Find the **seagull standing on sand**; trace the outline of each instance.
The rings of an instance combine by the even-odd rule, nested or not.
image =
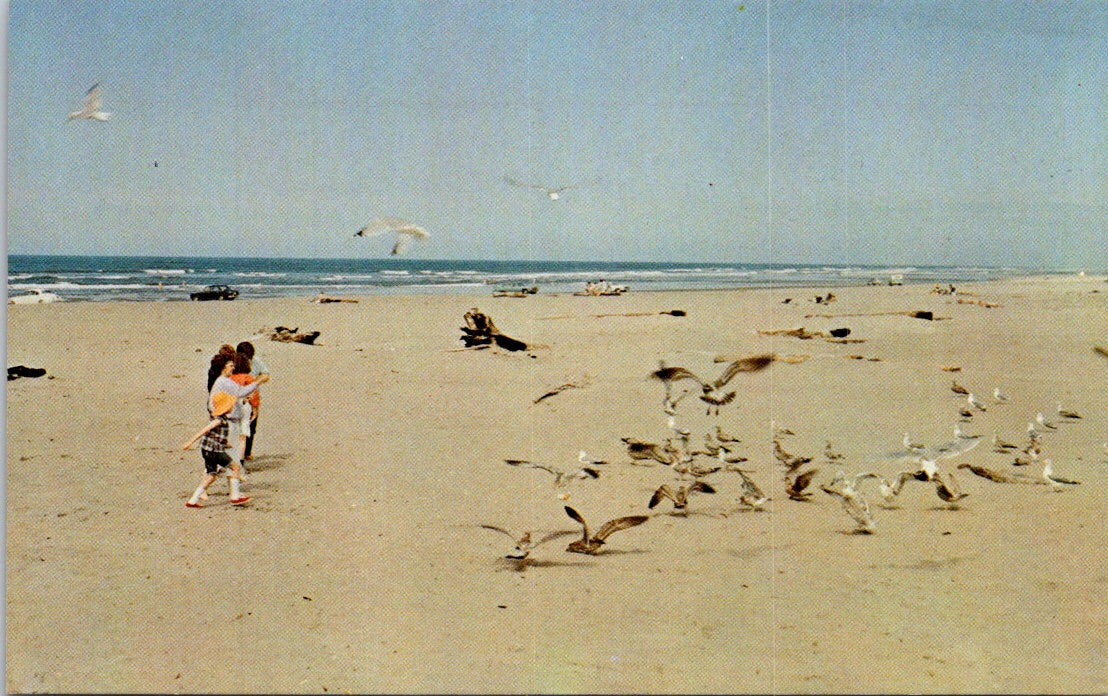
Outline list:
[[[101,103],[101,90],[98,83],[92,86],[87,92],[84,104],[81,109],[69,113],[66,120],[83,119],[94,120],[104,122],[110,118],[111,113],[100,111]]]
[[[968,395],[969,391],[963,386],[959,384],[955,381],[952,381],[951,390],[954,394]]]
[[[747,474],[747,472],[737,468],[728,470],[739,474],[742,479],[743,492],[740,497],[739,501],[741,505],[760,511],[764,509],[764,504],[770,500]]]
[[[398,236],[389,255],[397,255],[403,253],[413,239],[425,240],[430,236],[426,230],[410,222],[399,218],[381,217],[373,220],[367,225],[356,232],[354,236],[358,237],[375,236],[385,234],[394,233]]]
[[[579,450],[578,457],[578,462],[583,466],[588,466],[605,465],[609,463],[607,460],[594,458],[587,455],[587,453],[583,450]]]
[[[1047,420],[1041,412],[1036,414],[1035,422],[1041,426],[1048,429],[1057,429],[1057,426],[1053,424],[1053,422]]]
[[[1050,485],[1053,491],[1059,491],[1063,489],[1064,485],[1081,485],[1078,481],[1060,477],[1054,474],[1053,469],[1052,460],[1048,458],[1044,462],[1044,467],[1041,476],[1043,483]]]
[[[966,440],[979,438],[980,436],[966,434],[962,429],[960,423],[956,423],[953,431],[955,436],[960,439],[966,439]]]
[[[1032,477],[1020,474],[1009,474],[985,467],[968,463],[962,463],[957,466],[958,469],[967,469],[976,475],[989,480],[1000,483],[1027,483],[1032,484],[1041,482]]]
[[[994,451],[1001,452],[1017,449],[1019,446],[1001,439],[998,434],[994,433],[993,440]]]
[[[1059,417],[1068,420],[1075,420],[1083,418],[1079,413],[1071,410],[1063,409],[1061,402],[1058,402],[1056,411]]]
[[[925,447],[922,443],[914,442],[910,437],[908,432],[904,432],[903,445],[907,450],[920,450]]]
[[[1030,439],[1031,443],[1029,447],[1036,445],[1041,438],[1042,434],[1035,428],[1033,423],[1028,422],[1027,427],[1027,432]]]
[[[999,387],[995,387],[993,394],[994,398],[998,403],[1004,403],[1009,401],[1008,396],[1003,393]]]
[[[978,410],[983,412],[987,411],[986,406],[980,400],[976,398],[975,394],[971,392],[972,393],[967,394],[967,403],[974,408]]]

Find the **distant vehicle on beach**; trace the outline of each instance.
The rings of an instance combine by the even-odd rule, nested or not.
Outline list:
[[[190,299],[194,301],[215,300],[233,300],[239,295],[238,291],[226,285],[210,285],[203,290],[190,293]]]
[[[22,294],[9,297],[8,304],[32,304],[49,303],[59,301],[59,296],[53,293],[44,291],[40,289],[31,289]]]

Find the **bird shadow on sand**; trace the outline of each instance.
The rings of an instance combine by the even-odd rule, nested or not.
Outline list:
[[[763,545],[751,547],[743,549],[729,549],[724,552],[730,557],[742,560],[752,560],[774,550],[780,551],[789,548],[792,544],[784,544],[779,546],[767,545]]]
[[[934,559],[923,559],[910,563],[897,564],[893,563],[887,564],[870,564],[870,569],[878,569],[885,568],[893,570],[940,570],[952,567],[965,561],[977,558],[979,554],[974,555],[962,556],[952,556]]]
[[[695,517],[718,518],[719,514],[718,511],[706,510],[688,510],[684,511],[671,510],[655,512],[648,516],[652,518],[659,517],[678,519],[685,519]]]
[[[593,565],[583,560],[579,561],[567,561],[541,560],[528,558],[524,559],[517,559],[501,558],[496,560],[496,568],[498,572],[504,571],[523,572],[530,568],[586,567]]]
[[[646,549],[638,548],[632,549],[602,549],[599,553],[591,555],[603,557],[606,556],[633,555],[646,554],[650,552]]]

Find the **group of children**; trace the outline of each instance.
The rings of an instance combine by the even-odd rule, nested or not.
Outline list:
[[[230,486],[230,502],[234,505],[244,505],[252,499],[241,492],[242,477],[245,472],[244,461],[250,460],[260,401],[257,388],[269,380],[268,368],[255,356],[253,344],[243,341],[236,348],[225,344],[211,360],[208,377],[208,410],[211,421],[182,447],[187,451],[198,439],[205,467],[205,472],[198,486],[186,503],[187,508],[201,508],[208,497],[207,489],[216,479],[221,470],[227,469]],[[237,448],[232,448],[232,432],[237,433]]]

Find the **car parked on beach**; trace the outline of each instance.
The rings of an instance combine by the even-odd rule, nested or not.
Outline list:
[[[211,300],[233,300],[239,295],[238,291],[226,285],[209,285],[203,290],[191,293],[189,298],[194,301]]]

